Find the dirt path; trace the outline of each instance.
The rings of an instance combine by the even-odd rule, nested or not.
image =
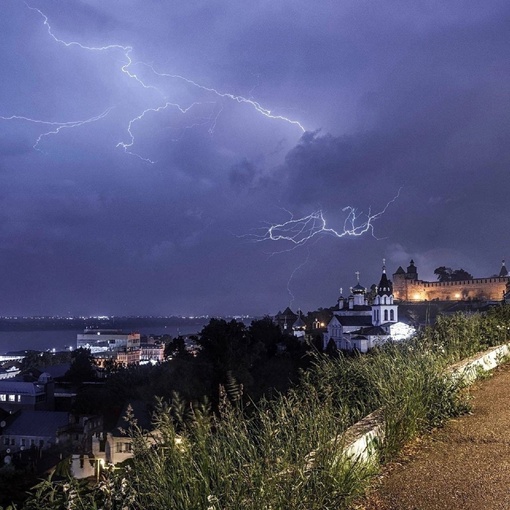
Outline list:
[[[486,510],[500,509],[510,510],[510,363],[504,367],[496,369],[493,376],[476,384],[471,391],[473,408],[472,413],[450,422],[443,428],[416,442],[393,463],[387,467],[366,500],[356,507],[360,510]]]

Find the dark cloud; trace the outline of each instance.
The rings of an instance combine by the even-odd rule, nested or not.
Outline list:
[[[30,314],[49,313],[269,313],[289,305],[305,309],[333,304],[339,287],[349,288],[358,269],[366,286],[378,279],[383,256],[391,271],[415,258],[422,276],[431,276],[438,265],[461,267],[478,276],[493,274],[510,249],[505,233],[509,229],[510,97],[508,90],[508,2],[430,2],[418,5],[402,2],[291,2],[238,4],[224,0],[191,2],[86,1],[70,4],[53,1],[30,4],[45,11],[55,36],[87,46],[118,46],[100,52],[54,42],[39,14],[21,2],[7,0],[0,25],[4,42],[1,49],[4,79],[0,85],[0,247],[4,313]],[[363,213],[382,211],[401,189],[400,195],[374,223],[374,237],[316,237],[311,244],[295,249],[289,244],[261,240],[270,225],[304,216],[322,207],[328,227],[342,230],[348,205]],[[75,127],[62,123],[90,119],[111,108],[104,118]],[[33,123],[13,115],[44,122]]]

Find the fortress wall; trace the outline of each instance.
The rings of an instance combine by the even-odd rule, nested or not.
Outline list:
[[[456,282],[429,282],[418,280],[407,280],[399,282],[398,289],[394,289],[395,297],[398,299],[411,301],[440,300],[445,301],[450,300],[455,301],[460,300],[479,299],[502,300],[510,277],[493,277],[491,278],[480,278]]]

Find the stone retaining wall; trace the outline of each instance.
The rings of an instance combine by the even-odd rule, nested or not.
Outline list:
[[[344,439],[344,456],[354,462],[369,462],[377,452],[377,446],[383,441],[385,428],[381,410],[377,410],[352,426],[345,432]],[[467,385],[473,383],[479,373],[491,370],[498,366],[502,361],[510,355],[509,343],[500,346],[489,349],[489,350],[462,361],[452,366],[451,369],[455,376],[464,379]]]

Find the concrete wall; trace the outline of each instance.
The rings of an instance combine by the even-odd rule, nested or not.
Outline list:
[[[348,429],[345,434],[344,448],[343,452],[344,456],[354,462],[362,461],[367,462],[374,460],[377,455],[377,445],[381,443],[384,439],[384,424],[381,411],[376,411],[363,419]],[[455,377],[462,378],[468,384],[473,382],[479,373],[491,370],[498,366],[502,361],[510,355],[509,343],[501,346],[490,349],[485,352],[463,361],[451,367]]]

